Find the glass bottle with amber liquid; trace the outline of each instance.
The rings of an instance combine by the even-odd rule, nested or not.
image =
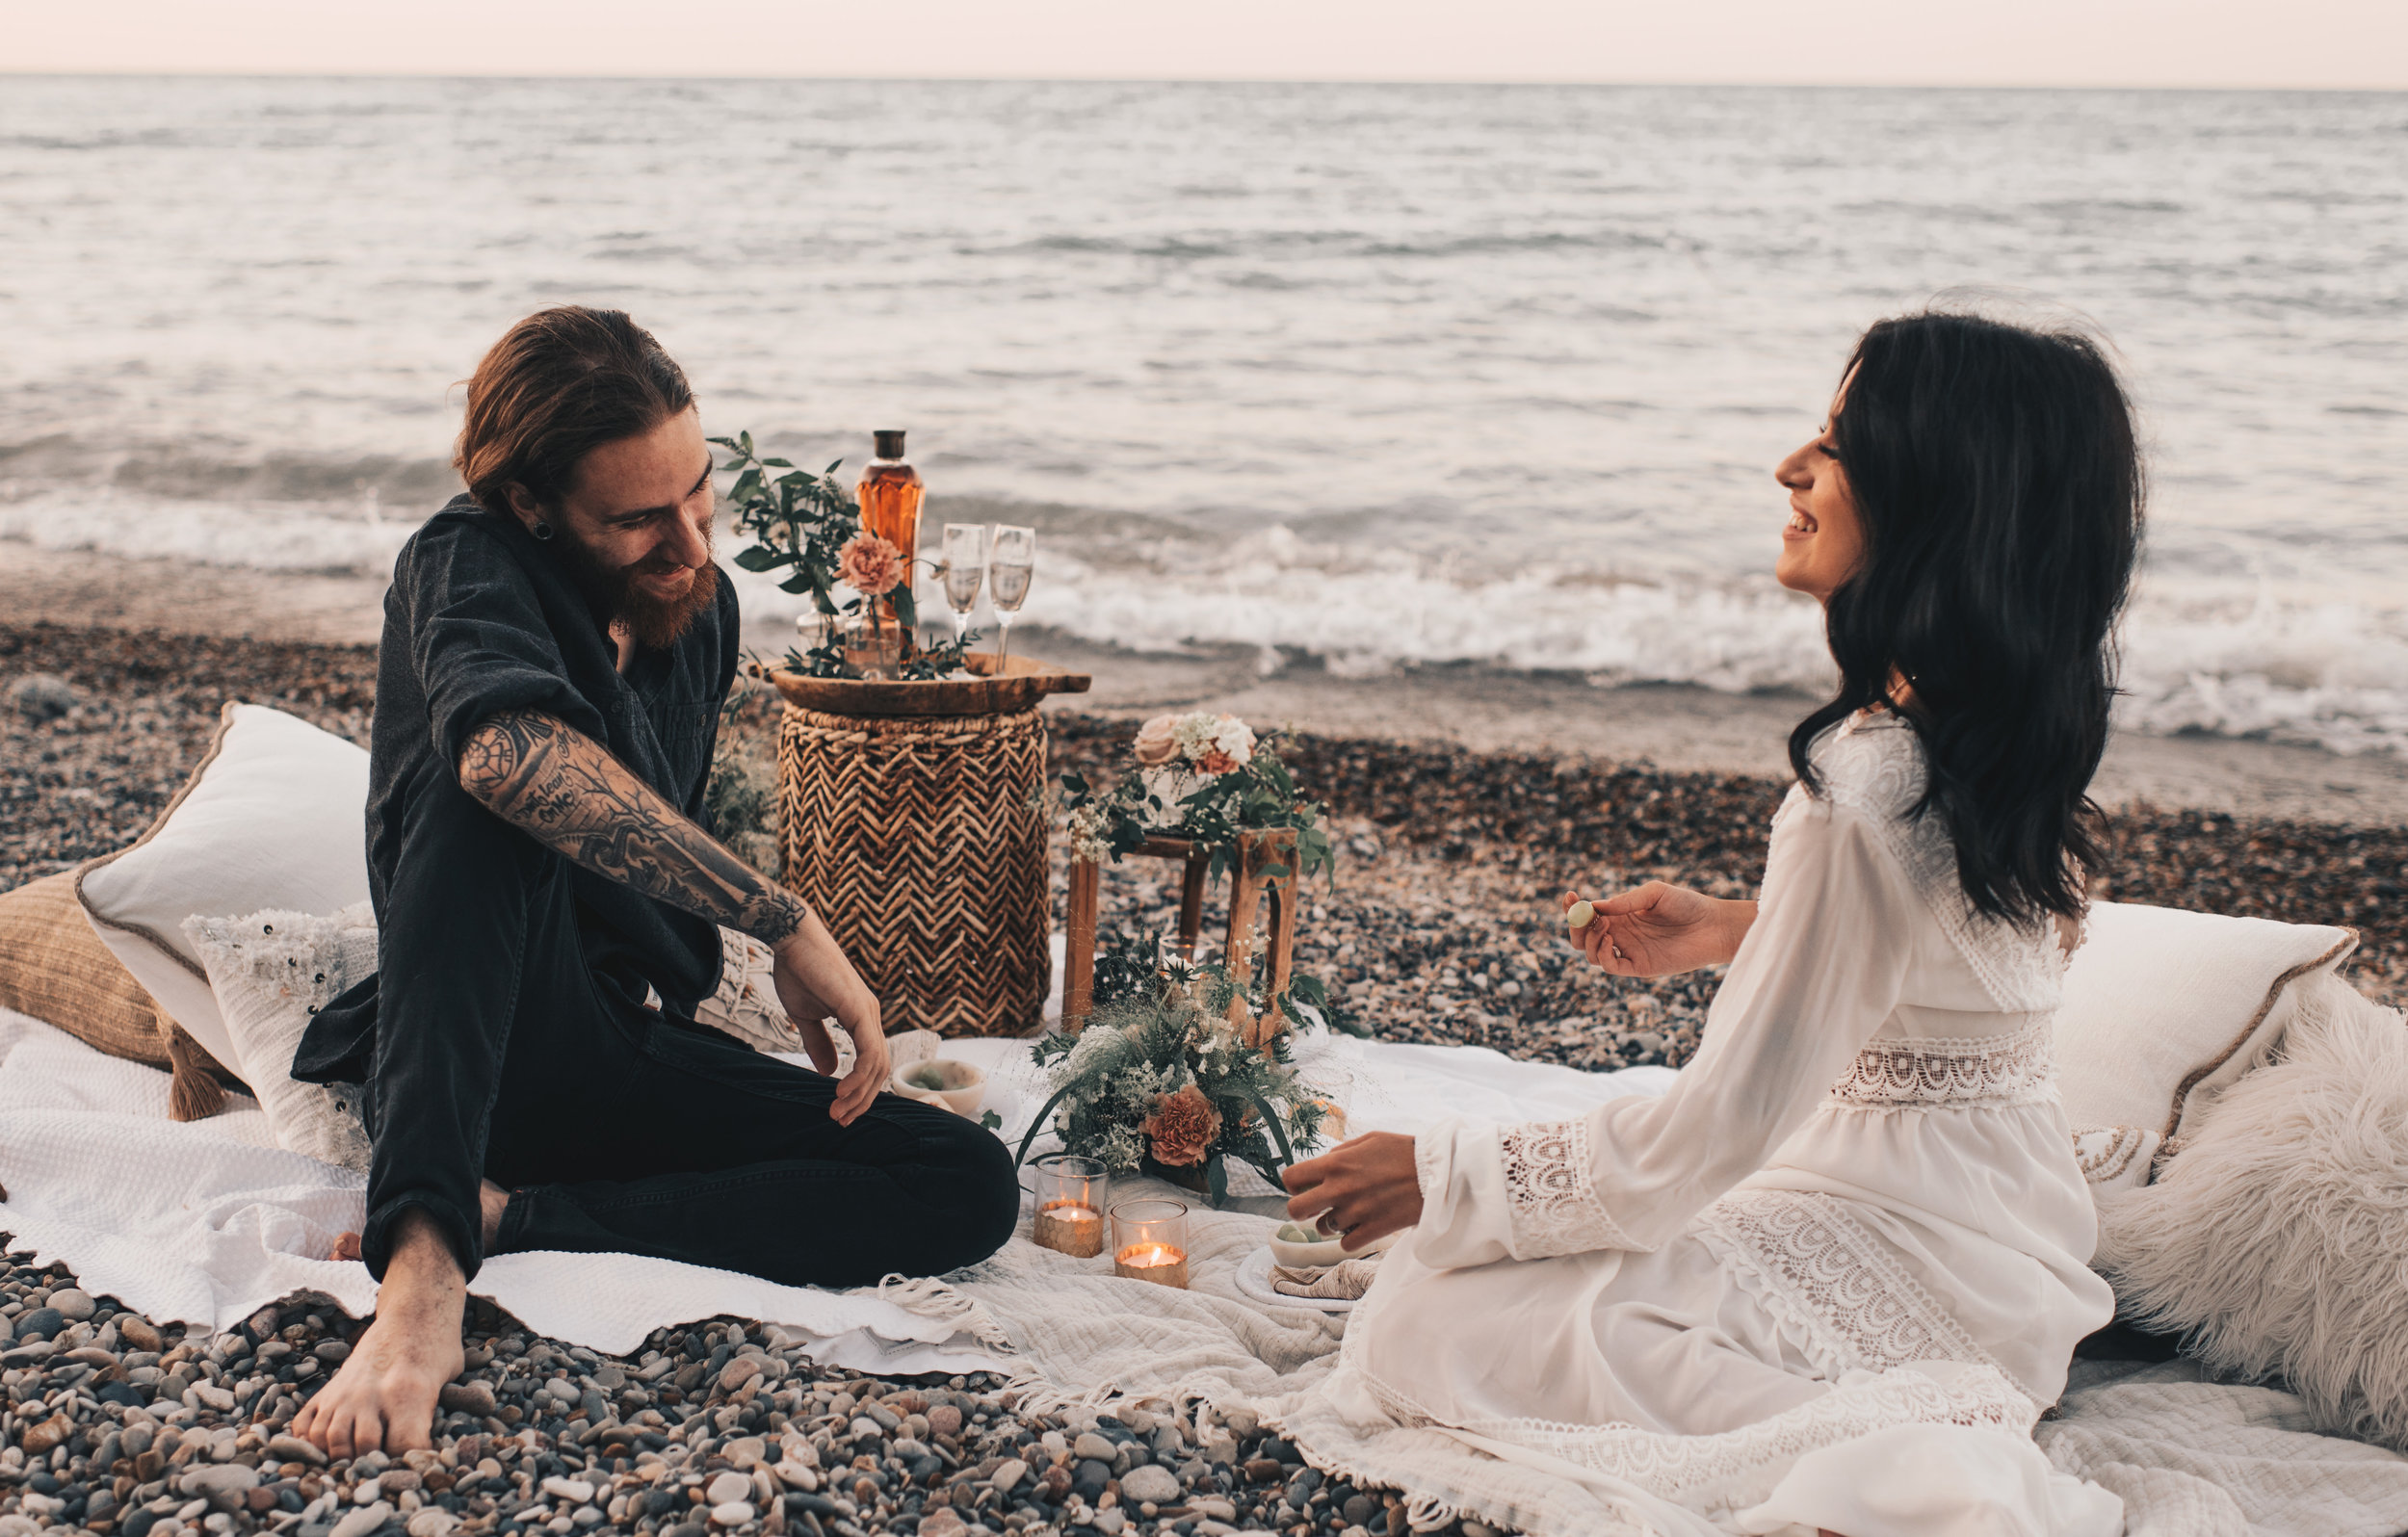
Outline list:
[[[903,562],[903,583],[910,584],[915,566],[918,530],[926,487],[919,474],[904,456],[904,430],[882,430],[874,431],[875,456],[865,465],[857,490],[860,521],[864,530],[883,537],[899,551]],[[901,633],[902,651],[906,657],[915,649],[910,628],[902,624],[891,598],[885,606],[886,615]]]

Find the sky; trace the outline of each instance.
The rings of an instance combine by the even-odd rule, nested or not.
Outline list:
[[[2408,0],[0,0],[0,72],[725,76],[1674,82],[1915,85],[2408,88]]]

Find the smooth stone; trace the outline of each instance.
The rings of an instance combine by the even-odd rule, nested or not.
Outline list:
[[[358,1506],[342,1516],[329,1530],[327,1537],[367,1537],[385,1524],[394,1514],[393,1506],[380,1499],[365,1505]]]
[[[1362,1494],[1355,1494],[1344,1502],[1341,1513],[1345,1521],[1351,1526],[1367,1526],[1374,1516],[1380,1508],[1375,1500]]]
[[[65,1327],[66,1320],[62,1311],[49,1305],[27,1311],[15,1319],[14,1338],[19,1341],[50,1340]]]
[[[743,1436],[730,1440],[720,1448],[720,1454],[725,1456],[736,1469],[745,1470],[767,1460],[767,1444],[765,1438],[757,1436]]]
[[[963,1424],[962,1412],[955,1406],[949,1404],[940,1404],[929,1409],[927,1414],[929,1428],[932,1433],[947,1436],[958,1436]]]
[[[1242,1442],[1253,1436],[1260,1425],[1259,1416],[1252,1411],[1241,1408],[1229,1410],[1221,1414],[1220,1419],[1234,1438]]]
[[[740,1356],[728,1362],[719,1374],[718,1383],[721,1392],[733,1393],[763,1371],[758,1358]]]
[[[114,1320],[122,1342],[133,1350],[146,1352],[157,1352],[163,1348],[164,1342],[156,1329],[142,1317],[129,1314],[119,1314]]]
[[[877,1423],[881,1430],[891,1435],[901,1427],[902,1417],[883,1404],[875,1401],[862,1407],[861,1413]]]
[[[705,1487],[705,1503],[715,1507],[748,1498],[753,1491],[752,1480],[744,1473],[728,1471],[713,1476]]]
[[[923,1519],[918,1528],[919,1537],[960,1537],[967,1529],[966,1524],[958,1513],[948,1506],[942,1506]]]
[[[725,1526],[741,1525],[753,1520],[756,1513],[754,1505],[749,1500],[737,1500],[716,1505],[710,1510],[710,1517],[714,1524]]]
[[[460,1524],[459,1518],[453,1513],[438,1506],[426,1506],[410,1517],[406,1527],[408,1537],[448,1537]]]
[[[185,1494],[211,1497],[222,1495],[239,1495],[258,1486],[260,1479],[257,1470],[238,1463],[213,1463],[188,1471],[178,1482],[178,1489]]]
[[[1073,1476],[1073,1492],[1090,1502],[1101,1497],[1112,1475],[1109,1465],[1094,1459],[1083,1459],[1076,1466]]]
[[[778,1480],[788,1488],[816,1493],[820,1486],[820,1475],[817,1471],[798,1462],[790,1459],[776,1464],[772,1471]]]
[[[626,1387],[628,1379],[623,1369],[615,1365],[603,1365],[590,1373],[595,1385],[606,1392],[615,1392]]]
[[[1089,1459],[1109,1465],[1117,1454],[1117,1446],[1105,1437],[1093,1431],[1081,1432],[1070,1447],[1074,1456],[1081,1459]]]
[[[74,1420],[63,1410],[50,1420],[23,1431],[18,1444],[29,1456],[45,1456],[56,1447],[65,1443],[74,1433]]]
[[[543,1493],[573,1505],[589,1502],[595,1495],[594,1485],[587,1481],[560,1476],[551,1476],[541,1480],[539,1487]]]
[[[288,1434],[278,1434],[271,1437],[264,1449],[270,1457],[278,1463],[299,1462],[315,1467],[324,1467],[327,1462],[327,1454],[313,1444],[301,1438]]]
[[[492,1386],[483,1380],[469,1380],[446,1384],[438,1393],[438,1406],[447,1413],[466,1413],[482,1417],[493,1415],[498,1404]]]
[[[320,1342],[313,1348],[312,1353],[317,1360],[330,1367],[339,1365],[352,1353],[352,1344],[338,1338],[330,1338]]]
[[[989,1480],[992,1487],[999,1493],[1008,1495],[1029,1475],[1030,1468],[1026,1460],[1014,1457],[1007,1460],[997,1467]]]
[[[1118,1537],[1127,1524],[1127,1515],[1121,1508],[1115,1507],[1097,1511],[1090,1517],[1089,1524],[1106,1537]]]
[[[14,681],[8,690],[8,697],[13,707],[29,719],[39,723],[65,716],[74,709],[82,697],[81,691],[66,680],[54,674],[37,672],[29,674]]]
[[[62,1314],[66,1320],[73,1322],[89,1320],[96,1309],[96,1299],[79,1288],[66,1288],[52,1291],[48,1305]]]
[[[1154,1465],[1132,1467],[1121,1478],[1121,1500],[1165,1505],[1178,1502],[1183,1493],[1179,1480],[1169,1470]]]
[[[854,1440],[878,1440],[883,1438],[883,1431],[876,1420],[863,1417],[853,1419],[849,1428],[851,1437]]]
[[[1237,1511],[1234,1502],[1217,1497],[1203,1497],[1191,1501],[1190,1507],[1200,1516],[1233,1523],[1237,1518]]]

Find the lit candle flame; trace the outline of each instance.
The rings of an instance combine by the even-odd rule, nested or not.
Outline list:
[[[1120,1263],[1137,1267],[1148,1267],[1177,1263],[1186,1258],[1183,1251],[1164,1243],[1151,1242],[1133,1245],[1120,1251],[1116,1258]]]

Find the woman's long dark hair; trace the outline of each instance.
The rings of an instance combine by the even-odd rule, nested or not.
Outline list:
[[[1789,738],[1790,761],[1810,793],[1820,789],[1808,751],[1821,732],[1859,709],[1887,700],[1894,675],[1908,681],[1902,715],[1923,741],[1929,776],[1916,815],[1939,814],[1954,845],[1962,887],[1976,911],[2016,923],[2081,912],[2081,871],[2098,862],[2097,808],[2086,793],[2106,744],[2114,671],[2113,627],[2129,592],[2141,533],[2145,486],[2131,405],[2102,348],[2081,333],[2038,330],[1965,314],[1928,313],[1881,321],[1866,331],[1851,357],[1832,438],[1867,537],[1863,565],[1828,597],[1825,630],[1842,680],[1836,697],[1801,721]]]

